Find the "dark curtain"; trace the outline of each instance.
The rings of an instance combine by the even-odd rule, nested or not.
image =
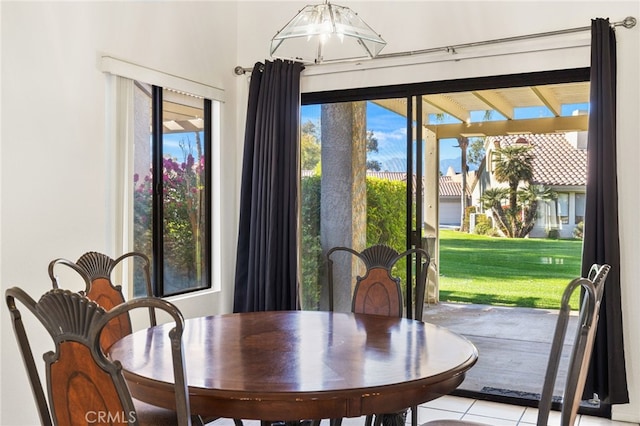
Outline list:
[[[593,353],[584,394],[585,398],[591,398],[596,392],[601,400],[610,404],[629,403],[624,357],[620,281],[620,262],[616,154],[616,44],[614,31],[607,19],[598,18],[592,21],[589,128],[588,133],[588,158],[585,219],[582,265],[582,276],[586,277],[592,264],[611,264],[611,270],[607,277]]]
[[[298,144],[301,64],[277,60],[255,65],[251,77],[246,122],[240,202],[240,213],[234,299],[234,312],[298,309],[298,235],[297,231],[298,187]]]

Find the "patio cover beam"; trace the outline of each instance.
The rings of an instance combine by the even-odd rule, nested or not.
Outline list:
[[[516,120],[496,121],[488,121],[482,122],[430,125],[424,126],[435,133],[438,139],[451,138],[457,138],[461,136],[471,137],[494,136],[498,136],[510,134],[521,134],[532,133],[539,134],[559,132],[586,131],[588,128],[588,115],[542,118]]]
[[[502,96],[495,91],[489,90],[480,90],[478,91],[474,91],[471,93],[483,102],[488,105],[488,109],[496,111],[509,120],[514,120],[514,106],[509,102]]]

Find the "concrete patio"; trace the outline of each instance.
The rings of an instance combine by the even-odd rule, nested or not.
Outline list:
[[[479,359],[476,365],[468,372],[465,380],[459,389],[463,391],[479,392],[488,395],[529,399],[534,398],[541,392],[551,344],[557,318],[557,311],[544,309],[520,308],[467,304],[440,303],[435,305],[425,306],[424,321],[440,325],[465,336],[477,346],[479,353]],[[570,353],[570,344],[566,344],[554,395],[561,395],[567,361]],[[577,313],[570,318],[566,341],[571,341],[575,336]]]

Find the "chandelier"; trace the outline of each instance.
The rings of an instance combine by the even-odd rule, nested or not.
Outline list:
[[[271,41],[270,53],[273,58],[287,59],[307,63],[316,63],[373,58],[383,49],[386,43],[379,35],[354,12],[350,8],[332,4],[327,1],[317,5],[307,5],[279,31],[275,35]]]

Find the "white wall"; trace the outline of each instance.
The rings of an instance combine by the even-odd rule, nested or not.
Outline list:
[[[74,259],[87,250],[113,252],[113,226],[116,216],[106,194],[111,190],[109,148],[106,144],[105,78],[97,67],[97,55],[102,52],[224,89],[221,175],[224,181],[219,213],[221,217],[221,293],[204,295],[203,300],[181,300],[180,306],[188,317],[230,309],[234,268],[238,197],[247,84],[247,78],[232,75],[234,65],[249,66],[268,57],[268,41],[307,1],[172,2],[1,2],[0,38],[2,42],[0,180],[0,289],[17,284],[36,295],[50,288],[45,268],[51,258],[62,256]],[[605,16],[617,21],[628,15],[640,17],[638,1],[562,2],[377,1],[356,3],[344,0],[339,3],[353,8],[389,42],[384,52],[403,51],[589,25],[592,18]],[[632,404],[615,408],[617,418],[640,422],[640,366],[630,361],[640,359],[640,315],[634,310],[640,300],[640,291],[632,279],[640,275],[640,245],[634,237],[640,233],[636,212],[640,209],[634,171],[640,158],[639,83],[640,34],[638,27],[631,30],[618,29],[619,77],[619,165],[623,298],[627,358]],[[332,68],[310,67],[302,74],[304,91],[414,82],[589,66],[589,48],[569,50],[372,70],[327,74]],[[3,301],[1,309],[0,425],[28,425],[38,423]],[[588,35],[563,39],[563,43],[583,42]]]
[[[590,27],[592,18],[609,18],[614,23],[630,15],[640,19],[640,1],[630,1],[353,1],[343,0],[339,4],[352,8],[388,42],[382,53],[417,50],[569,28]],[[302,91],[315,91],[507,74],[590,66],[590,32],[578,34],[511,45],[504,45],[459,52],[454,62],[446,55],[432,55],[424,60],[432,63],[375,69],[388,64],[418,63],[423,59],[364,61],[358,65],[327,65],[309,67],[303,72]],[[618,28],[616,32],[618,45],[618,157],[622,266],[621,270],[626,359],[631,403],[614,407],[614,419],[640,422],[640,331],[640,314],[637,309],[640,301],[640,288],[636,282],[640,272],[640,244],[637,238],[640,233],[637,211],[640,207],[635,170],[640,159],[638,136],[640,132],[639,108],[640,98],[640,25],[632,29]],[[268,57],[268,41],[307,1],[283,2],[256,2],[239,2],[240,66],[251,66],[255,61]],[[572,45],[585,46],[572,49],[557,49],[525,54],[513,54],[524,46],[529,50]],[[477,53],[491,55],[483,59],[466,59]]]
[[[114,224],[121,213],[115,210],[108,196],[113,180],[112,147],[107,146],[106,77],[98,68],[98,54],[104,53],[170,74],[223,89],[226,101],[222,108],[222,134],[221,155],[226,158],[238,159],[242,136],[238,134],[236,95],[238,81],[231,71],[236,63],[236,4],[232,2],[1,2],[2,57],[1,200],[0,284],[3,289],[17,284],[36,296],[50,288],[47,272],[48,261],[57,257],[76,259],[86,251],[95,250],[119,256],[121,249],[114,246]],[[30,425],[39,423],[35,407],[13,336],[4,300],[0,306],[2,344],[0,425]],[[234,273],[238,188],[238,161],[222,161],[219,169],[224,182],[221,202],[216,207],[225,226],[220,230],[223,244],[220,276],[224,283],[232,282]],[[229,310],[231,292],[205,294],[197,300],[189,298],[178,302],[187,317]]]

